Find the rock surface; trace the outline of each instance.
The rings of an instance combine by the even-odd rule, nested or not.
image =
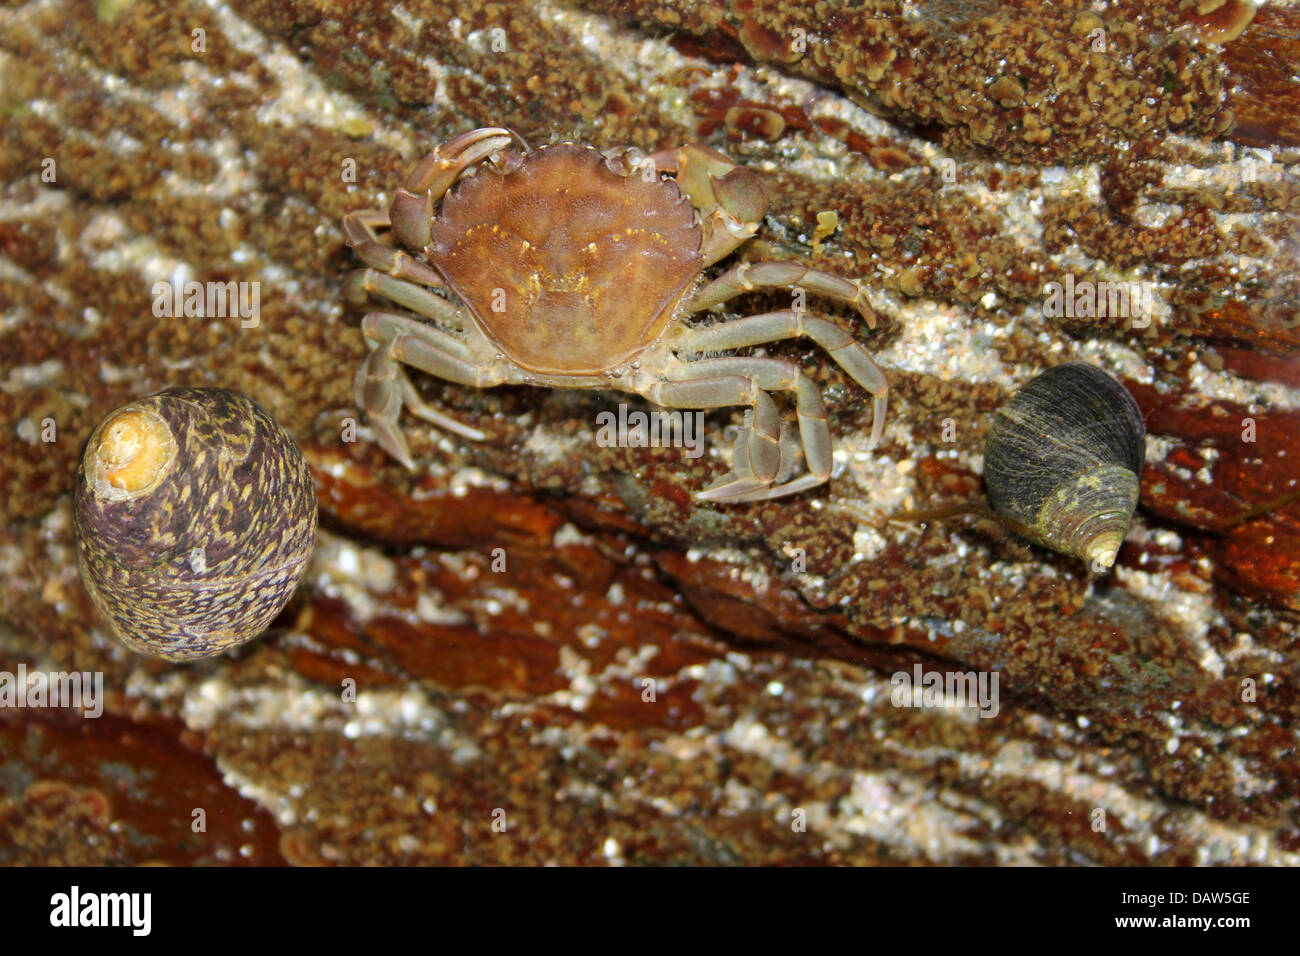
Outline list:
[[[807,863],[1292,864],[1300,862],[1296,612],[1300,612],[1300,504],[1232,523],[1244,510],[1295,490],[1300,473],[1299,101],[1287,66],[1300,60],[1300,15],[1292,8],[1229,3],[1116,3],[1102,16],[1079,4],[597,0],[580,3],[247,3],[41,0],[0,6],[0,494],[0,671],[101,671],[107,700],[98,720],[64,710],[0,707],[0,863]],[[702,140],[763,173],[773,208],[746,256],[792,258],[865,281],[882,321],[873,332],[848,312],[815,302],[868,346],[892,381],[886,439],[870,452],[871,402],[811,343],[778,343],[768,353],[800,362],[825,393],[837,455],[832,483],[798,497],[755,505],[699,506],[691,496],[722,473],[741,413],[709,413],[707,454],[691,462],[676,448],[597,448],[594,417],[628,396],[515,388],[481,392],[413,376],[423,396],[489,436],[467,443],[402,418],[420,469],[409,474],[380,452],[364,425],[349,443],[352,373],[365,354],[357,310],[342,308],[341,281],[356,264],[338,228],[343,212],[383,205],[425,149],[485,123],[513,127],[534,144],[564,137],[648,149]],[[69,514],[80,445],[111,407],[170,385],[216,385],[249,393],[296,435],[312,463],[322,510],[322,540],[298,596],[267,635],[234,656],[183,668],[131,655],[108,638],[78,581]],[[891,523],[891,514],[979,499],[982,443],[993,410],[1038,369],[1076,358],[1102,365],[1134,392],[1150,433],[1141,509],[1113,574],[1102,577],[977,519]],[[154,316],[155,282],[259,282],[260,320]],[[962,707],[894,707],[890,675],[923,671],[999,675],[997,716]],[[1149,282],[1154,309],[1137,320],[1048,314],[1049,282]],[[781,307],[777,296],[750,295],[726,306],[734,316]],[[813,234],[827,210],[839,227]]]

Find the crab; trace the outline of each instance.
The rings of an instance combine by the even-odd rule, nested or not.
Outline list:
[[[743,262],[704,282],[703,273],[753,237],[769,205],[759,174],[706,146],[690,145],[645,156],[565,142],[530,150],[519,134],[497,126],[469,131],[430,151],[397,191],[387,210],[356,211],[343,217],[344,238],[364,265],[344,282],[345,299],[363,305],[372,294],[396,306],[366,313],[361,328],[372,349],[356,374],[355,393],[383,449],[409,468],[415,467],[398,419],[404,407],[439,428],[479,441],[484,434],[423,402],[403,366],[464,385],[483,388],[507,384],[624,391],[671,408],[747,407],[728,473],[695,495],[700,501],[754,501],[799,493],[828,481],[832,470],[832,442],[822,395],[798,365],[775,358],[724,353],[803,335],[819,344],[874,401],[870,448],[881,436],[887,403],[888,380],[860,343],[836,324],[801,307],[703,324],[689,319],[754,289],[796,288],[850,305],[874,328],[875,316],[860,284],[789,261]],[[799,435],[797,444],[769,392],[793,392]],[[800,447],[807,471],[795,477]]]

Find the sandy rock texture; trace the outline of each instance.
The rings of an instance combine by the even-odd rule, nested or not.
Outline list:
[[[1075,3],[607,0],[483,3],[473,0],[203,2],[8,0],[0,11],[0,671],[102,672],[105,713],[0,706],[0,863],[973,864],[1297,864],[1299,860],[1300,504],[1232,524],[1234,515],[1296,489],[1300,473],[1299,92],[1289,73],[1300,60],[1300,14],[1294,6],[1161,2]],[[765,353],[800,363],[825,394],[836,453],[832,482],[798,497],[750,505],[700,505],[691,496],[725,471],[741,411],[709,412],[706,451],[596,446],[595,416],[631,396],[521,388],[478,391],[412,375],[423,397],[488,435],[474,444],[403,417],[418,469],[409,473],[381,452],[352,401],[352,375],[367,350],[340,285],[356,264],[338,224],[346,211],[384,205],[423,152],[465,129],[499,123],[535,144],[570,138],[647,150],[703,141],[760,171],[773,198],[769,216],[741,257],[793,258],[865,282],[881,322],[809,299],[871,350],[892,381],[885,440],[870,451],[871,401],[811,342],[776,343]],[[323,522],[316,554],[296,597],[266,635],[232,655],[185,667],[132,655],[107,636],[78,581],[71,525],[72,480],[83,441],[113,406],[172,385],[218,386],[248,393],[291,431],[312,462]],[[1036,371],[1076,358],[1106,367],[1136,396],[1149,432],[1141,505],[1115,570],[1105,575],[1015,538],[985,519],[891,522],[900,512],[980,500],[983,440],[993,411]],[[155,316],[156,282],[258,282],[259,318]],[[896,707],[891,676],[922,672],[998,675],[997,715],[959,706]],[[1153,308],[1139,319],[1048,313],[1050,282],[1146,282]],[[783,296],[752,293],[725,306],[721,318],[781,309]]]

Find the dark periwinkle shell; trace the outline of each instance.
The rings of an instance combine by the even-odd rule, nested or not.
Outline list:
[[[258,636],[283,608],[298,584],[313,548],[317,523],[316,495],[306,460],[290,435],[253,401],[238,393],[212,388],[175,388],[124,405],[107,415],[88,440],[76,478],[74,510],[79,566],[87,591],[116,636],[130,649],[174,661],[192,661],[219,654]]]
[[[1141,413],[1129,392],[1106,372],[1085,363],[1070,363],[1052,368],[1030,381],[997,413],[984,449],[984,480],[991,506],[1016,530],[1057,551],[1083,558],[1099,571],[1112,566],[1138,502],[1140,478],[1145,457],[1145,431]]]

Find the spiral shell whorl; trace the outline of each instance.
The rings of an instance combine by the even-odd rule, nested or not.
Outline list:
[[[88,478],[96,493],[111,500],[124,500],[148,494],[167,476],[175,457],[175,439],[165,420],[148,407],[127,407],[105,420],[98,426],[88,442],[85,462]]]
[[[985,486],[993,509],[1023,534],[1057,551],[1080,557],[1099,569],[1112,566],[1138,501],[1140,477],[1145,457],[1145,432],[1140,411],[1126,389],[1103,371],[1082,363],[1069,363],[1049,370],[1026,384],[997,415],[985,444]]]
[[[170,389],[118,408],[92,433],[77,476],[75,506],[79,563],[88,593],[119,639],[131,649],[177,661],[196,660],[228,650],[259,634],[287,603],[311,554],[316,528],[316,498],[306,461],[290,436],[258,405],[236,392],[206,389]]]
[[[1139,496],[1139,478],[1124,466],[1098,465],[1095,470],[1063,484],[1042,506],[1033,527],[1053,529],[1050,540],[1040,537],[1040,541],[1064,553],[1074,555],[1100,567],[1111,567],[1126,533]]]

